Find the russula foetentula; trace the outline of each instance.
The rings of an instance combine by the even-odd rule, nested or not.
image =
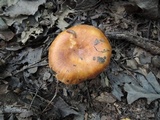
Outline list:
[[[88,25],[76,25],[60,33],[54,40],[49,48],[49,67],[56,73],[55,77],[60,81],[66,84],[77,84],[83,81],[88,80],[94,78],[104,70],[108,65],[110,61],[111,53],[112,49],[110,44],[108,40],[104,34],[98,29],[92,26]]]

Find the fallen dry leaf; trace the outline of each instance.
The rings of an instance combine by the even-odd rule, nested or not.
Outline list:
[[[109,103],[113,103],[117,100],[109,93],[106,92],[102,93],[101,92],[100,96],[99,96],[95,99],[100,102]]]
[[[15,4],[8,7],[4,13],[6,16],[14,17],[18,17],[20,15],[34,15],[35,13],[38,9],[39,5],[43,4],[43,2],[44,4],[46,0],[35,0],[37,1],[33,0],[35,1],[20,0],[19,1],[15,3]]]

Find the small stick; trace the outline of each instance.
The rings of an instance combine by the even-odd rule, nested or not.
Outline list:
[[[122,40],[126,40],[144,49],[154,55],[160,55],[160,46],[159,48],[157,43],[157,45],[155,45],[150,42],[154,40],[148,40],[150,39],[140,37],[129,33],[113,32],[106,32],[105,34],[111,39]]]
[[[33,103],[37,95],[39,90],[41,87],[41,85],[37,90],[30,104],[29,109],[31,109]]]
[[[42,112],[43,113],[46,111],[50,104],[52,104],[53,101],[57,95],[58,91],[58,83],[59,83],[57,79],[57,82],[55,92],[54,96],[52,98],[45,108]]]

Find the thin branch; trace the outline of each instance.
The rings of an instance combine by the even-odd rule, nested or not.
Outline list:
[[[49,106],[49,104],[50,106],[57,95],[58,91],[58,83],[59,83],[57,79],[57,82],[55,92],[54,96],[52,98],[45,108],[42,112],[43,113],[46,111]]]
[[[37,90],[30,104],[29,108],[30,110],[35,99],[38,94],[38,92],[41,87],[41,85]]]
[[[109,39],[124,40],[128,41],[144,49],[152,54],[156,55],[160,55],[160,47],[157,45],[159,44],[155,45],[152,43],[154,40],[149,40],[151,39],[144,38],[134,35],[130,33],[114,32],[106,32],[105,35],[106,33],[106,37],[107,35]]]
[[[47,62],[43,61],[44,59],[41,60],[35,63],[31,64],[28,65],[23,67],[22,69],[14,71],[12,74],[15,75],[19,73],[24,71],[25,70],[36,67],[45,66],[49,65],[48,64]],[[44,62],[44,63],[43,64],[43,62]]]

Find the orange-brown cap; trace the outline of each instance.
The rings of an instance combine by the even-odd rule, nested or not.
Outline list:
[[[104,34],[98,29],[92,26],[88,25],[76,25],[60,33],[55,39],[52,43],[49,49],[49,66],[52,70],[56,72],[56,78],[60,81],[66,84],[77,84],[83,81],[94,78],[104,70],[108,65],[110,61],[111,53],[112,49],[108,40]]]

